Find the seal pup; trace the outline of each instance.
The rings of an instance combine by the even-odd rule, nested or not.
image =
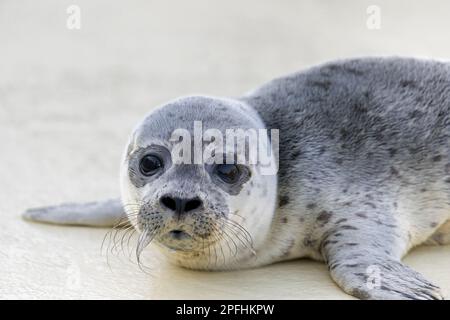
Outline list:
[[[361,299],[444,299],[439,288],[400,261],[411,248],[423,243],[449,244],[450,237],[450,64],[440,62],[401,58],[364,58],[331,62],[274,80],[240,98],[222,98],[194,96],[174,100],[152,112],[135,129],[125,150],[120,173],[122,200],[31,209],[24,213],[25,219],[54,223],[105,226],[124,214],[139,233],[138,253],[151,242],[155,243],[173,263],[189,268],[208,270],[236,269],[254,267],[285,260],[306,257],[327,262],[332,279],[346,292]],[[176,129],[183,128],[193,133],[195,121],[201,121],[205,127],[223,131],[230,127],[279,129],[279,153],[270,155],[280,165],[276,175],[262,175],[260,165],[224,164],[173,164],[170,155],[174,145],[169,136]]]

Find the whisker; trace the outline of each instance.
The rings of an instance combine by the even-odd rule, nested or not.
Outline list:
[[[152,241],[156,234],[159,227],[156,227],[152,229],[144,229],[144,231],[140,234],[136,248],[136,257],[138,265],[142,271],[146,272],[143,267],[144,267],[141,261],[141,254],[144,248]]]
[[[251,235],[248,231],[248,230],[243,227],[243,226],[236,222],[228,219],[227,220],[226,218],[225,223],[233,226],[240,230],[250,243],[250,244],[253,248],[253,239]]]
[[[213,225],[214,230],[218,235],[219,239],[225,239],[226,242],[229,249],[230,256],[231,255],[233,255],[233,257],[236,257],[238,253],[238,247],[234,240],[230,236],[226,231],[227,230],[220,230],[217,226]],[[230,244],[228,240],[231,240],[235,248],[234,253],[234,255],[230,245]],[[218,234],[221,232],[222,232],[222,234]],[[223,234],[224,236],[221,235]]]
[[[122,253],[123,254],[125,255],[124,249],[124,245],[125,237],[134,230],[135,230],[134,226],[129,226],[127,229],[123,230],[123,232],[122,236],[120,240],[120,245]]]
[[[229,221],[224,221],[224,228],[228,228],[229,231],[232,232],[239,241],[243,245],[248,249],[250,250],[253,255],[257,255],[253,247],[253,241],[245,236],[245,235],[242,230],[247,230],[241,226],[241,228],[237,228],[236,225],[234,225],[230,223],[227,222]],[[244,236],[245,242],[240,236]],[[236,229],[232,228],[234,227],[238,229]]]

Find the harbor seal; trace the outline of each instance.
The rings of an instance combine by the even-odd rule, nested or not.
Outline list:
[[[276,79],[239,98],[221,98],[205,96],[192,96],[176,99],[151,112],[134,130],[124,152],[120,175],[122,200],[58,206],[28,210],[23,216],[30,220],[57,223],[107,226],[125,214],[139,235],[137,255],[151,242],[156,244],[173,263],[192,269],[217,270],[250,268],[285,260],[307,257],[326,262],[333,280],[346,292],[361,299],[444,299],[439,288],[400,261],[411,248],[423,243],[446,244],[450,242],[450,67],[447,63],[404,58],[363,58],[331,62],[297,73]],[[216,139],[207,139],[197,143],[184,136],[179,140],[173,140],[173,132],[180,128],[194,136],[196,122],[201,122],[204,130],[223,134],[229,128],[267,130],[279,129],[279,150],[275,153],[274,141],[270,139],[263,145],[271,151],[269,159],[277,164],[277,172],[263,175],[261,164],[237,163],[238,151],[230,156],[235,162],[210,162],[206,159],[190,164],[173,161],[173,148],[182,140],[202,150]],[[179,155],[191,160],[193,156],[183,150]],[[227,154],[212,154],[218,160]],[[240,153],[249,154],[245,147]]]

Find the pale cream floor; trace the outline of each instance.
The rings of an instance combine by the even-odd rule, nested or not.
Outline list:
[[[446,0],[432,2],[420,1],[376,1],[382,11],[382,29],[367,30],[365,9],[373,1],[198,1],[67,1],[11,1],[0,1],[0,298],[89,298],[188,299],[207,298],[348,299],[330,279],[324,265],[306,260],[285,263],[254,270],[225,273],[192,272],[169,266],[150,248],[145,255],[149,273],[144,273],[124,256],[110,257],[109,265],[100,248],[106,229],[60,227],[26,223],[19,218],[24,208],[70,201],[86,201],[117,196],[119,192],[117,175],[122,148],[131,129],[138,120],[155,105],[181,95],[200,93],[216,95],[238,95],[272,78],[327,60],[344,57],[389,54],[447,58],[450,54],[448,37],[450,4]],[[421,247],[404,260],[450,293],[450,247]],[[82,11],[82,29],[70,32],[65,26],[67,5],[77,3]]]

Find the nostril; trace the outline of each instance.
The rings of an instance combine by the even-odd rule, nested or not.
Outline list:
[[[197,199],[191,199],[193,200],[188,200],[185,205],[184,210],[186,212],[199,208],[202,204],[201,200]]]
[[[164,196],[160,198],[160,200],[161,204],[165,207],[171,210],[180,214],[184,212],[188,212],[194,210],[198,208],[202,205],[202,201],[201,200],[197,198],[189,199],[183,199],[176,197],[173,198],[169,196]]]
[[[173,198],[165,196],[161,198],[161,203],[166,207],[174,211],[178,210],[177,209],[177,204],[175,200]]]

